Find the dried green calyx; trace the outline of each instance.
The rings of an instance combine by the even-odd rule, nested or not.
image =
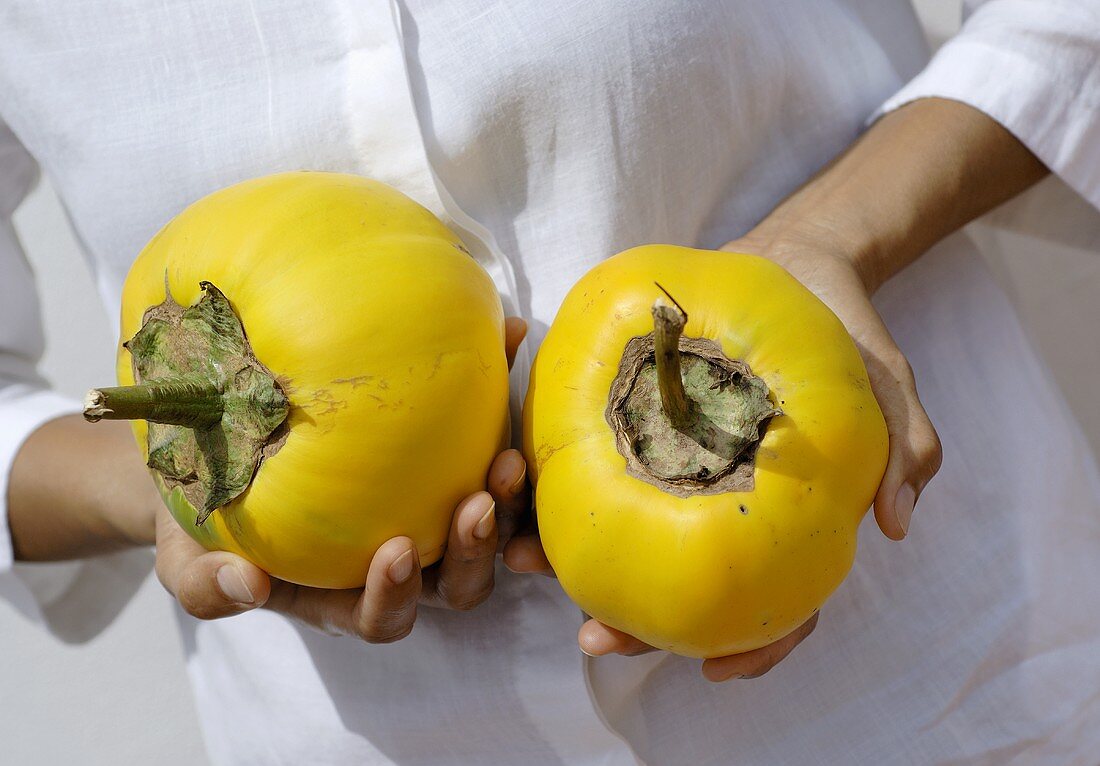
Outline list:
[[[169,488],[179,486],[187,499],[199,512],[195,523],[201,525],[214,510],[227,504],[246,490],[263,459],[277,451],[285,438],[285,425],[290,403],[273,376],[253,355],[242,325],[227,298],[210,282],[202,282],[203,297],[191,307],[177,305],[166,288],[166,301],[146,311],[141,329],[124,346],[132,355],[135,386],[94,389],[87,394],[84,415],[91,423],[103,419],[143,419],[148,421],[148,466],[159,474]]]
[[[631,339],[624,350],[618,374],[612,385],[605,417],[615,434],[618,451],[626,458],[628,472],[672,494],[682,497],[753,489],[754,456],[770,418],[782,414],[771,401],[767,385],[742,361],[728,358],[717,343],[707,339],[681,337],[688,316],[678,307],[657,303],[653,307],[654,333]]]

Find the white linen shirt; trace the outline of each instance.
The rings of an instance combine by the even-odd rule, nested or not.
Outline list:
[[[652,0],[470,1],[176,2],[9,0],[0,9],[0,504],[14,453],[36,426],[78,405],[47,390],[34,368],[44,344],[33,282],[9,217],[44,168],[65,204],[108,308],[117,315],[122,282],[135,255],[156,230],[191,201],[242,178],[300,168],[361,173],[398,186],[453,223],[495,279],[510,310],[529,319],[535,349],[568,288],[597,261],[634,244],[657,242],[713,247],[740,235],[858,134],[871,114],[937,94],[970,103],[1001,121],[1083,197],[1100,207],[1100,13],[1095,2],[1001,0],[971,4],[967,25],[929,64],[912,8],[902,0]],[[179,614],[198,708],[211,758],[218,764],[795,764],[1091,764],[1100,750],[1100,477],[1075,423],[965,236],[944,241],[884,288],[875,301],[915,369],[924,400],[945,444],[945,467],[923,496],[911,539],[892,545],[866,523],[853,573],[826,606],[814,636],[764,679],[716,686],[701,680],[697,662],[667,655],[583,659],[574,642],[581,616],[552,580],[498,571],[497,591],[471,614],[422,609],[414,633],[398,645],[376,646],[320,635],[263,610],[208,624]],[[0,571],[12,563],[6,530],[0,527]],[[523,391],[529,353],[513,375],[514,396]]]

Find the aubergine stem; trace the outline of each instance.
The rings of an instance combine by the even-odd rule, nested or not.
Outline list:
[[[84,418],[91,423],[102,419],[117,420],[143,419],[150,422],[183,426],[201,430],[217,424],[222,417],[223,403],[221,391],[207,378],[199,376],[158,380],[131,386],[99,388],[90,390],[85,398]]]
[[[652,311],[654,322],[654,348],[659,390],[664,413],[677,429],[686,427],[690,418],[690,403],[685,392],[682,377],[679,341],[687,321],[687,316],[669,295],[673,305],[667,304],[661,297],[653,304]]]

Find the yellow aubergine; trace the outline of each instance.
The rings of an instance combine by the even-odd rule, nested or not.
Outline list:
[[[117,371],[121,387],[89,392],[87,418],[129,418],[157,485],[176,521],[204,547],[238,553],[278,578],[310,586],[332,588],[362,587],[374,550],[392,536],[407,535],[415,541],[423,566],[439,560],[454,508],[463,497],[484,487],[489,464],[508,439],[508,382],[502,306],[492,281],[449,229],[424,208],[385,184],[336,173],[292,172],[247,181],[213,193],[186,209],[160,231],[135,260],[124,286]]]
[[[888,450],[887,430],[859,353],[841,322],[819,299],[775,263],[758,256],[655,245],[628,250],[596,266],[568,294],[537,355],[524,408],[524,447],[535,484],[538,528],[548,558],[567,594],[587,613],[654,646],[690,657],[716,657],[752,650],[780,638],[810,618],[847,575],[855,555],[857,530],[884,473]]]

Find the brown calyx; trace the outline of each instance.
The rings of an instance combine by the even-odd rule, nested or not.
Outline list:
[[[743,361],[728,358],[716,342],[703,338],[686,338],[681,335],[688,317],[680,307],[659,301],[653,306],[654,333],[631,339],[624,350],[618,373],[612,385],[604,417],[615,432],[617,450],[626,458],[628,473],[679,497],[752,490],[755,454],[770,419],[783,413],[773,405],[767,385]]]

